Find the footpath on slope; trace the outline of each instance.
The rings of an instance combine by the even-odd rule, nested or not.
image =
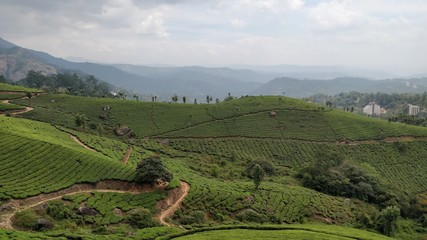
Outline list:
[[[69,133],[70,138],[75,142],[86,149],[92,151],[92,152],[96,152],[98,151],[88,146],[79,140],[77,136],[70,134]]]
[[[7,111],[12,115],[16,115],[21,114],[34,110],[34,108],[30,107],[26,106],[28,107],[24,107],[26,108],[22,110],[15,110]],[[1,103],[8,104],[10,104],[9,100],[2,100]],[[0,115],[4,115],[7,113],[1,113]]]
[[[156,219],[162,224],[166,226],[172,226],[172,224],[166,222],[166,219],[172,217],[174,213],[181,205],[181,204],[186,196],[187,196],[190,189],[190,185],[188,183],[181,181],[180,187],[172,190],[168,192],[168,195],[166,199],[161,202],[158,203],[157,207],[160,208],[158,213],[156,215]],[[163,204],[166,207],[162,207]]]
[[[0,207],[0,228],[13,229],[12,220],[13,216],[17,213],[37,206],[46,202],[59,199],[66,195],[71,195],[80,193],[101,192],[113,192],[120,193],[137,194],[164,190],[167,185],[158,185],[152,186],[148,184],[141,185],[134,182],[121,181],[117,180],[106,180],[93,184],[76,184],[68,188],[54,192],[35,196],[23,199],[14,199],[9,201],[1,206]],[[156,215],[156,217],[163,225],[171,226],[164,221],[166,216],[171,216],[181,203],[187,194],[190,186],[182,181],[180,187],[170,190],[165,200],[162,200],[167,203],[166,208],[160,209]]]

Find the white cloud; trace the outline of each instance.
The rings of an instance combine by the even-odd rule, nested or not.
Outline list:
[[[305,3],[304,1],[300,0],[288,0],[287,2],[286,0],[287,7],[291,10],[297,10],[303,7]]]
[[[318,0],[314,1],[296,0],[214,0],[210,1],[190,0],[107,0],[103,1],[75,0],[62,3],[46,0],[34,1],[21,1],[3,0],[0,9],[0,26],[2,37],[24,47],[45,51],[59,57],[74,56],[108,62],[123,62],[139,64],[156,63],[193,65],[214,64],[219,65],[245,63],[250,64],[279,64],[283,63],[296,64],[380,64],[411,65],[425,67],[423,53],[427,52],[427,4],[422,0]],[[243,32],[231,28],[244,28]]]
[[[240,19],[235,18],[235,19],[230,20],[230,23],[232,27],[237,28],[242,28],[246,26],[247,25],[246,22]]]
[[[334,30],[347,28],[357,26],[364,17],[363,13],[353,10],[348,9],[345,1],[332,1],[330,2],[324,2],[319,4],[314,8],[309,11],[309,19],[311,20],[315,27],[321,30]]]
[[[297,10],[303,7],[305,3],[303,0],[236,0],[232,1],[228,0],[221,0],[214,5],[214,12],[221,12],[218,10],[231,9],[235,11],[238,11],[253,12],[251,11],[267,13],[276,14],[282,13],[283,11],[290,10]]]
[[[169,36],[169,34],[165,29],[164,25],[163,14],[159,12],[155,12],[151,14],[145,19],[138,24],[136,25],[136,29],[135,29],[137,33],[152,34],[150,33],[156,34],[159,38],[164,38]]]

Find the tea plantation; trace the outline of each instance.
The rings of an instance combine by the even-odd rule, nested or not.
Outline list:
[[[391,239],[378,233],[394,234],[401,239],[421,239],[426,232],[427,215],[419,214],[417,198],[408,198],[427,191],[427,128],[410,126],[356,115],[295,99],[284,97],[245,97],[215,104],[187,104],[144,102],[116,99],[81,97],[49,93],[36,96],[30,101],[34,110],[12,117],[0,116],[0,198],[4,203],[66,188],[78,183],[93,183],[109,179],[131,181],[135,180],[135,167],[143,159],[154,156],[161,158],[167,169],[173,173],[173,178],[166,190],[140,194],[117,192],[87,192],[61,196],[53,202],[60,202],[70,213],[70,217],[60,220],[48,215],[46,208],[51,202],[27,210],[28,215],[54,222],[54,228],[37,234],[0,229],[0,238],[69,238],[80,236],[89,239],[105,238],[114,239],[294,239]],[[378,205],[363,199],[326,194],[303,186],[300,171],[319,162],[319,153],[330,152],[368,172],[394,193],[383,193],[388,198]],[[165,210],[165,199],[170,202],[180,194],[179,181],[186,181],[191,187],[177,211],[166,219],[173,227],[149,227],[138,229],[129,220],[134,210],[144,209],[154,216]],[[265,174],[259,187],[254,187],[254,176],[248,174],[248,165],[255,163],[267,163],[274,170],[274,174]],[[384,227],[384,209],[397,205],[402,208],[389,230]],[[98,213],[93,216],[76,216],[79,207],[89,207]],[[119,137],[116,130],[122,127],[130,128],[134,134]],[[342,182],[351,181],[332,168],[328,171]],[[15,99],[10,102],[19,106],[29,105],[28,99]],[[358,188],[370,191],[363,181]],[[328,225],[305,224],[311,222],[332,224]],[[372,232],[358,230],[350,227],[367,229]],[[406,201],[399,195],[409,196]],[[79,139],[80,145],[70,137]]]

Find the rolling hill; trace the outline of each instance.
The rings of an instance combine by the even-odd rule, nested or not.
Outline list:
[[[0,219],[11,219],[14,230],[37,229],[22,223],[44,219],[55,224],[54,230],[47,230],[33,237],[61,237],[84,236],[95,238],[107,235],[113,238],[154,238],[163,236],[167,239],[178,237],[193,239],[201,237],[247,235],[247,232],[239,230],[242,223],[252,225],[257,235],[269,233],[278,238],[283,235],[302,239],[321,235],[325,239],[382,239],[378,235],[351,229],[343,236],[341,228],[305,225],[301,223],[311,222],[350,226],[386,232],[381,226],[385,209],[396,205],[402,208],[401,216],[396,222],[398,238],[423,237],[422,221],[410,217],[413,208],[421,204],[409,197],[427,191],[427,162],[427,129],[359,116],[296,99],[280,96],[244,97],[215,104],[187,104],[133,101],[117,99],[83,97],[49,93],[44,93],[30,100],[34,110],[11,117],[0,116],[0,162],[0,189],[1,205],[7,212],[0,212]],[[374,203],[362,198],[328,194],[306,187],[297,176],[300,171],[320,161],[319,153],[331,152],[351,165],[343,165],[350,169],[355,168],[354,174],[358,174],[357,166],[370,174],[362,177],[372,177],[390,191],[381,194],[387,201]],[[59,195],[55,199],[21,211],[9,209],[14,204],[42,199],[47,194],[58,193],[81,184],[95,183],[115,179],[130,183],[134,179],[136,166],[141,160],[153,156],[159,156],[174,177],[167,189],[141,195],[130,190],[119,192],[98,192],[92,188],[85,192]],[[135,216],[145,209],[147,214],[157,214],[166,208],[162,199],[167,198],[170,203],[182,194],[179,181],[186,181],[190,188],[179,208],[167,222],[184,227],[188,232],[172,227],[159,227],[139,229],[131,224]],[[274,174],[265,176],[259,188],[255,188],[251,178],[246,173],[250,163],[268,164],[274,170]],[[132,129],[135,135],[129,138],[116,136],[115,130],[125,127]],[[79,214],[79,207],[89,207],[98,212],[94,217]],[[0,234],[30,236],[31,233],[1,230]],[[29,105],[28,99],[14,99],[13,104]],[[363,182],[359,188],[368,191],[373,187]],[[266,223],[275,224],[272,229],[258,228]],[[300,223],[301,229],[295,229],[289,224]],[[337,169],[329,169],[331,173],[341,176]],[[56,211],[48,212],[49,206],[55,206]],[[236,231],[224,232],[222,226]],[[219,229],[208,229],[213,225]]]
[[[308,97],[317,94],[335,95],[344,92],[354,91],[368,93],[382,92],[387,93],[424,93],[427,89],[427,78],[398,79],[376,80],[370,80],[362,78],[352,78],[348,77],[329,80],[302,80],[283,77],[285,78],[276,78],[256,89],[252,94],[257,95],[284,95],[292,97],[299,97],[297,98]]]

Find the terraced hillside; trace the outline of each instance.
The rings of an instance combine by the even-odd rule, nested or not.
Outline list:
[[[119,125],[130,126],[136,133],[137,138],[167,139],[170,147],[184,153],[195,153],[229,159],[236,158],[244,161],[262,159],[266,159],[280,166],[298,169],[314,162],[317,153],[327,150],[336,152],[348,160],[370,164],[390,183],[412,192],[427,191],[427,169],[425,165],[427,128],[417,127],[370,118],[330,109],[300,100],[282,97],[246,97],[236,100],[223,102],[218,104],[180,104],[141,102],[107,99],[77,97],[62,95],[44,95],[34,100],[35,110],[24,115],[26,117],[73,127],[75,116],[83,113],[90,123],[102,124],[105,133]],[[406,145],[403,153],[396,144]],[[109,115],[107,120],[100,119],[101,114]],[[107,105],[111,110],[102,111]]]
[[[187,240],[195,239],[199,240],[222,239],[229,239],[233,240],[244,239],[260,240],[268,238],[269,239],[293,239],[297,240],[302,239],[307,239],[322,240],[324,239],[338,240],[361,239],[359,240],[391,239],[380,235],[368,232],[344,227],[319,225],[309,225],[267,226],[238,226],[222,227],[207,229],[203,231],[197,231],[180,233],[160,238],[161,239],[172,239]]]
[[[129,180],[133,178],[133,169],[114,160],[102,154],[89,151],[83,148],[73,141],[68,134],[60,131],[48,124],[22,119],[4,117],[0,116],[0,174],[0,198],[22,198],[39,194],[52,192],[82,182],[96,182],[105,179],[114,179]]]
[[[370,169],[395,189],[403,189],[405,193],[416,193],[427,191],[427,167],[425,161],[427,154],[427,129],[383,121],[334,110],[299,100],[282,97],[247,97],[215,104],[181,104],[144,102],[50,94],[45,94],[32,99],[32,105],[36,109],[18,116],[50,123],[55,126],[29,120],[10,118],[0,118],[2,125],[9,126],[0,132],[14,141],[4,140],[10,158],[22,147],[16,137],[25,139],[25,146],[37,145],[18,156],[34,156],[30,159],[41,159],[41,155],[51,153],[48,159],[62,163],[64,156],[71,156],[66,166],[76,174],[62,178],[54,188],[41,180],[50,179],[42,170],[54,166],[48,162],[38,168],[36,163],[30,167],[40,171],[23,178],[26,185],[31,177],[35,177],[37,183],[47,184],[46,191],[63,188],[78,182],[96,182],[102,179],[132,179],[134,166],[142,159],[156,154],[164,160],[167,167],[175,175],[170,187],[178,186],[180,179],[188,182],[191,187],[180,208],[171,219],[172,223],[183,225],[189,229],[224,223],[233,225],[242,222],[292,223],[314,221],[352,225],[360,224],[360,218],[371,214],[373,219],[380,211],[374,206],[362,201],[327,195],[304,187],[294,176],[299,170],[316,162],[319,152],[335,152],[344,159]],[[266,178],[259,188],[255,189],[251,179],[243,174],[248,163],[260,160],[268,162],[276,169],[277,174]],[[116,224],[121,218],[110,214],[114,207],[127,208],[118,203],[108,209],[98,208],[106,213],[97,219],[97,223]],[[11,191],[25,189],[16,182],[5,188],[4,197],[25,197],[27,193]],[[121,138],[113,135],[117,126],[127,126],[137,134],[135,138]],[[299,231],[281,232],[290,236],[313,237],[313,231],[303,232]],[[30,196],[44,191],[29,184]],[[97,195],[96,201],[103,202],[103,197],[113,199],[109,194]],[[87,149],[72,141],[69,134],[75,136]],[[65,196],[64,201],[72,201],[74,205],[84,203]],[[12,100],[16,104],[27,104],[27,99]],[[88,165],[80,168],[71,164],[80,161]],[[349,236],[334,235],[335,239],[355,239]],[[77,127],[76,120],[84,118],[85,123]],[[44,151],[43,144],[48,144],[51,148]],[[113,196],[118,199],[127,198],[122,196]],[[22,168],[18,163],[17,172]],[[16,145],[21,147],[12,149]]]
[[[391,123],[381,120],[359,116],[330,109],[300,100],[283,97],[248,97],[216,104],[178,104],[142,102],[96,98],[76,97],[65,95],[44,95],[33,100],[33,105],[37,108],[25,117],[49,122],[66,126],[74,126],[75,114],[84,114],[90,123],[102,124],[106,129],[115,127],[120,124],[128,126],[133,129],[139,138],[147,137],[168,138],[212,138],[233,137],[266,138],[336,142],[334,141],[353,140],[382,139],[387,137],[406,136],[427,136],[427,128],[414,127],[396,123]],[[25,100],[16,100],[17,103],[25,104]],[[104,111],[104,107],[110,109]]]

